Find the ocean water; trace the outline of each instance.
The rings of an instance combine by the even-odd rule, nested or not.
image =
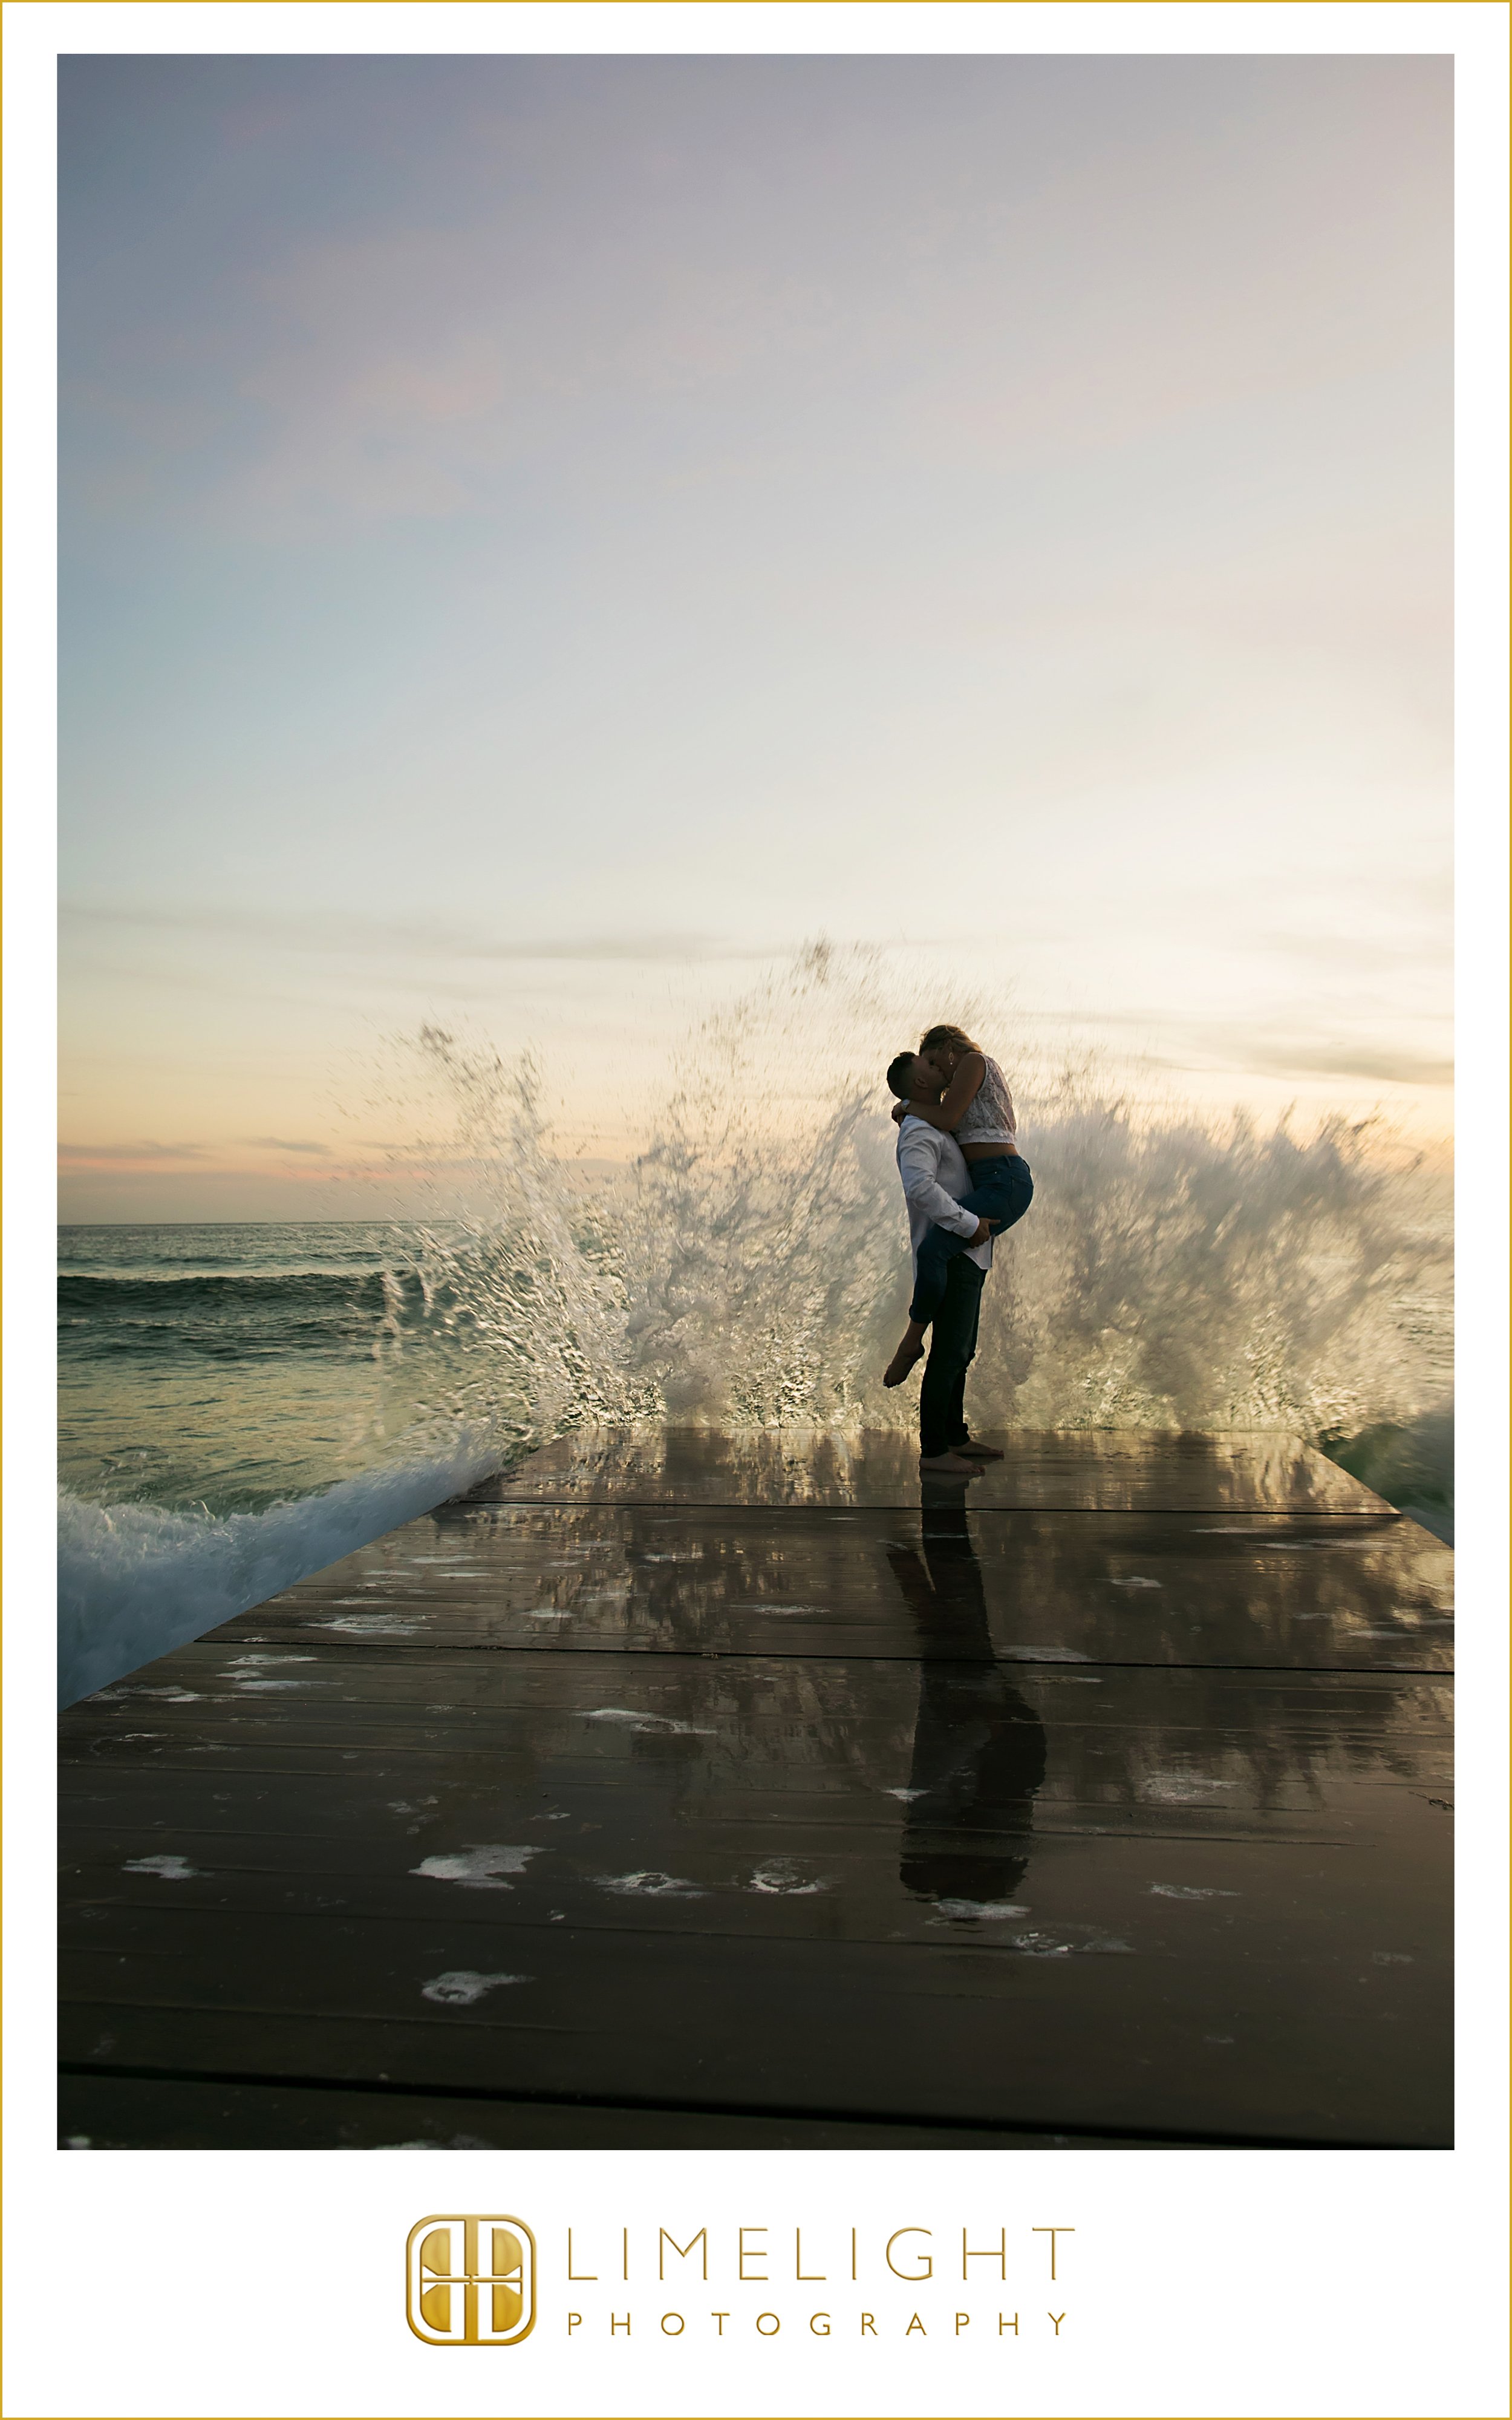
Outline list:
[[[663,1421],[850,1428],[911,1424],[916,1390],[879,1384],[906,1308],[908,1263],[890,1126],[879,1096],[877,1004],[854,987],[839,1008],[822,959],[808,985],[826,1012],[825,1073],[795,1101],[789,1016],[802,1028],[806,995],[761,999],[702,1030],[649,1120],[646,1148],[623,1169],[589,1173],[553,1149],[532,1068],[431,1031],[418,1038],[403,1081],[430,1098],[433,1127],[407,1164],[422,1214],[399,1222],[76,1227],[60,1230],[60,1694],[66,1703],[352,1550],[564,1428]],[[999,1255],[985,1299],[972,1409],[981,1426],[1273,1428],[1303,1434],[1441,1534],[1453,1534],[1450,1221],[1446,1190],[1370,1126],[1337,1121],[1310,1135],[1130,1094],[1086,1066],[1071,1071],[1019,1065],[1015,1091],[1037,1200]]]

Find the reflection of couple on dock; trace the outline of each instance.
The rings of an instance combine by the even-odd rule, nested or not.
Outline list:
[[[1023,1218],[1034,1195],[1029,1167],[1018,1150],[1014,1107],[1001,1069],[957,1026],[936,1025],[924,1033],[918,1051],[899,1053],[887,1070],[899,1128],[897,1158],[908,1210],[916,1278],[908,1326],[883,1379],[888,1387],[899,1385],[924,1354],[926,1331],[933,1329],[919,1398],[920,1467],[969,1477],[1000,1453],[972,1439],[964,1413],[965,1376],[976,1347],[981,1292],[993,1255],[993,1238]]]
[[[991,1634],[984,1586],[959,1489],[926,1485],[921,1549],[890,1541],[886,1552],[917,1631],[919,1691],[908,1787],[900,1792],[905,1810],[899,1875],[906,1889],[935,1902],[950,1921],[969,1924],[1001,1912],[1025,1874],[1032,1848],[1035,1796],[1046,1778],[1047,1746],[1044,1724],[996,1656]]]

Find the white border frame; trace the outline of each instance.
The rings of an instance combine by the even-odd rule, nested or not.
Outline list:
[[[1504,2408],[1506,11],[1412,0],[831,6],[827,0],[114,0],[6,9],[8,1210],[10,1312],[5,1343],[14,1511],[7,1534],[11,2410],[29,2413],[911,2412],[1002,2408],[995,2397],[1048,2413],[1500,2413]],[[53,1368],[51,1305],[36,1273],[51,1264],[52,1195],[37,1166],[53,1125],[53,70],[59,50],[535,52],[1454,52],[1458,108],[1458,1003],[1463,1090],[1475,1113],[1462,1140],[1460,1264],[1471,1307],[1459,1375],[1462,1579],[1460,2148],[1451,2154],[389,2155],[376,2168],[329,2154],[119,2153],[85,2170],[51,2148],[51,1901],[31,1843],[50,1796],[50,1559],[32,1508],[51,1498],[50,1437],[37,1407]],[[686,2337],[576,2347],[571,2359],[553,2325],[552,2234],[575,2217],[682,2212],[818,2228],[891,2204],[986,2221],[984,2202],[1026,2225],[1071,2210],[1084,2257],[1079,2330],[1054,2356],[1038,2347],[1011,2382],[980,2346],[957,2366],[890,2346],[876,2363],[841,2362],[792,2339],[716,2361]],[[402,2242],[423,2208],[523,2207],[543,2240],[543,2323],[502,2370],[403,2344]],[[239,2279],[229,2297],[179,2285],[179,2272],[132,2246],[208,2242]],[[283,2245],[316,2213],[334,2267],[317,2283]],[[142,2292],[150,2284],[177,2309],[172,2327]]]

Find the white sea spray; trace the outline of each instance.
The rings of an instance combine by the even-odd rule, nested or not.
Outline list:
[[[413,1054],[434,1127],[423,1153],[447,1171],[422,1257],[429,1299],[459,1349],[455,1409],[510,1410],[535,1438],[570,1427],[658,1421],[851,1429],[911,1425],[913,1391],[879,1383],[908,1295],[905,1232],[880,1068],[922,1014],[917,1001],[881,997],[869,961],[818,952],[696,1035],[640,1156],[618,1171],[584,1176],[552,1152],[534,1068],[429,1029]],[[1010,1008],[989,1009],[991,1037],[1016,1069],[1021,1139],[1036,1187],[1032,1210],[998,1249],[972,1382],[978,1422],[1041,1427],[1268,1428],[1331,1437],[1433,1420],[1447,1392],[1449,1242],[1442,1183],[1407,1165],[1380,1122],[1332,1117],[1308,1131],[1284,1116],[1267,1128],[1245,1112],[1209,1117],[1179,1099],[1132,1088],[1087,1059],[1068,1068],[1013,1049]]]

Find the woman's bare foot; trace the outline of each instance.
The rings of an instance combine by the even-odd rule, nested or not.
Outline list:
[[[923,1340],[910,1329],[898,1348],[884,1373],[883,1382],[886,1387],[892,1388],[899,1385],[922,1357],[924,1350]]]
[[[979,1461],[998,1461],[1006,1458],[1004,1450],[980,1442],[974,1439],[968,1438],[960,1443],[954,1450],[961,1454],[969,1456]]]
[[[964,1476],[981,1476],[981,1466],[978,1463],[967,1459],[953,1450],[949,1450],[942,1454],[927,1457],[920,1455],[919,1469],[930,1472],[952,1473]]]

